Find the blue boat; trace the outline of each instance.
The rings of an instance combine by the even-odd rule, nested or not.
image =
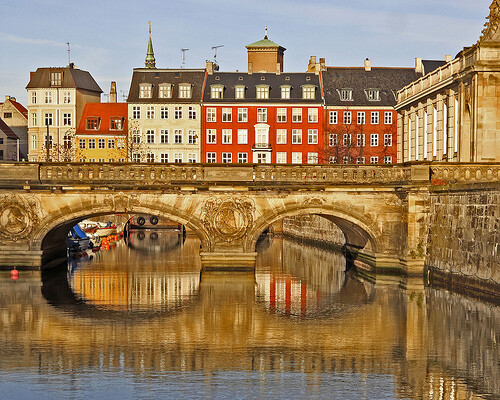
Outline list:
[[[93,247],[93,244],[90,239],[86,234],[80,227],[77,223],[70,231],[66,240],[66,244],[70,252],[76,252],[86,250]]]

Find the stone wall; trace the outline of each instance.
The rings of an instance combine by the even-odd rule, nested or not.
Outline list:
[[[302,216],[283,218],[283,234],[292,237],[319,244],[331,245],[340,247],[345,244],[346,240],[344,235],[337,225],[324,217],[317,215],[306,215]]]
[[[431,275],[436,278],[447,281],[453,285],[476,291],[490,293],[498,293],[500,286],[500,185],[491,185],[487,187],[466,188],[455,190],[433,190],[430,199],[430,221],[426,262]]]

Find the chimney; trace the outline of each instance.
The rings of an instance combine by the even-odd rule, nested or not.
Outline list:
[[[325,58],[321,58],[319,59],[320,69],[322,71],[326,71],[325,60]]]
[[[117,101],[116,83],[117,82],[113,81],[111,83],[110,94],[110,98],[109,102],[112,103],[116,103]]]
[[[5,98],[6,101],[11,99],[12,98],[8,95],[6,95]]]
[[[364,67],[365,71],[371,71],[371,62],[369,58],[366,58],[364,62]]]
[[[417,57],[416,59],[415,57],[415,73],[420,74],[424,74],[422,59],[421,57]]]
[[[452,61],[452,56],[450,55],[445,55],[445,62],[447,62],[447,63]]]
[[[36,72],[31,71],[33,72],[30,72],[30,81],[31,81],[35,73]]]
[[[277,63],[276,66],[276,75],[280,75],[281,73],[281,67],[280,63]]]
[[[248,64],[248,74],[252,74],[253,72],[253,64],[254,63],[250,62]]]
[[[208,75],[212,75],[213,73],[213,62],[208,60],[206,62],[206,70]]]
[[[310,56],[310,57],[308,65],[307,72],[315,72],[316,68],[316,56]]]

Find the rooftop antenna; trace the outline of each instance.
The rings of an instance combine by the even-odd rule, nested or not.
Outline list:
[[[212,50],[214,50],[214,63],[217,64],[216,55],[217,57],[217,49],[225,46],[223,45],[220,45],[216,46],[212,46]]]
[[[70,41],[66,42],[67,46],[68,58],[68,65],[71,64],[70,53],[71,49],[70,51],[70,42],[68,42]]]
[[[184,68],[185,66],[185,55],[186,51],[190,50],[187,48],[183,48],[181,49],[182,57],[182,64],[181,68]]]

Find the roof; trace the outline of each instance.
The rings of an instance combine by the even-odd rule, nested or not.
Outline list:
[[[133,70],[133,74],[129,91],[129,95],[127,101],[129,103],[197,103],[201,102],[202,89],[204,80],[205,73],[205,69],[162,69],[138,68]],[[148,83],[152,85],[152,96],[149,98],[139,98],[140,83]],[[169,98],[159,98],[159,85],[163,83],[172,85],[172,96]],[[188,84],[192,86],[191,98],[179,98],[179,84]]]
[[[38,68],[35,73],[32,74],[30,81],[25,89],[48,88],[52,87],[67,88],[73,88],[95,92],[102,93],[101,89],[88,71],[81,70],[75,67],[70,64],[70,66],[64,67]],[[63,73],[61,85],[59,86],[50,86],[50,72],[61,72]]]
[[[6,101],[10,101],[10,103],[21,113],[23,117],[28,118],[28,110],[22,105],[16,101],[11,98],[6,100]],[[4,103],[0,103],[0,105],[6,104]]]
[[[17,140],[19,138],[5,122],[0,118],[0,131],[2,131],[8,138]]]
[[[395,106],[397,97],[397,91],[420,77],[413,68],[397,68],[375,67],[368,71],[363,67],[328,67],[327,70],[322,72],[324,94],[325,98],[325,105],[330,106]],[[340,98],[340,89],[352,89],[352,101],[342,101]],[[380,101],[368,100],[367,89],[379,89]]]
[[[86,103],[76,134],[93,134],[98,135],[109,134],[118,135],[127,133],[128,125],[128,107],[127,103]],[[99,119],[98,129],[86,129],[87,119],[89,117],[95,117]],[[119,118],[122,122],[121,130],[110,130],[112,117]]]
[[[283,47],[265,37],[264,39],[258,41],[253,43],[246,46],[245,46],[248,50],[248,48],[252,48],[271,47],[280,47],[284,50],[285,50]]]
[[[309,103],[313,104],[322,102],[319,75],[312,73],[303,72],[295,73],[254,73],[250,74],[247,72],[214,72],[213,75],[208,75],[206,81],[203,99],[204,103],[223,103],[227,102],[246,103],[251,102],[262,103],[266,102],[293,103]],[[302,85],[312,85],[316,87],[316,94],[315,99],[302,99]],[[263,85],[269,86],[269,99],[258,99],[256,96],[256,86]],[[222,85],[224,90],[222,99],[211,99],[211,85]],[[235,99],[235,86],[245,86],[245,92],[244,99]],[[290,99],[281,99],[281,86],[291,86]]]
[[[442,60],[422,60],[422,63],[424,67],[424,74],[427,74],[437,69],[446,64],[446,61]]]

